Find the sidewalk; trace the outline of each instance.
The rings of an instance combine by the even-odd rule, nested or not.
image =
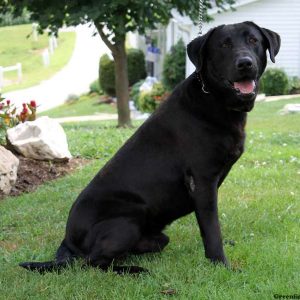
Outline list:
[[[112,120],[116,120],[118,119],[118,115],[117,114],[101,113],[101,114],[85,116],[64,117],[60,118],[56,118],[54,119],[60,123],[80,122],[91,121],[95,121]]]
[[[265,101],[268,102],[276,101],[281,100],[288,100],[296,98],[300,98],[300,94],[293,94],[295,95],[290,95],[268,96],[266,97]]]
[[[11,99],[19,108],[23,102],[28,102],[31,100],[35,100],[39,106],[39,112],[41,112],[60,105],[63,104],[69,95],[74,94],[78,95],[83,93],[88,92],[90,83],[98,78],[98,69],[100,56],[109,52],[109,50],[98,35],[92,36],[95,31],[94,26],[89,27],[86,23],[86,25],[80,25],[75,28],[67,30],[76,30],[76,42],[73,54],[68,64],[64,68],[51,78],[36,86],[3,94],[4,98]]]
[[[119,115],[115,114],[104,113],[100,113],[96,115],[80,116],[56,118],[55,119],[60,123],[82,122],[89,121],[96,121],[113,120],[117,120]],[[300,94],[295,94],[297,95],[292,95],[270,96],[261,96],[260,102],[269,102],[281,100],[287,100],[296,98],[300,98]],[[131,116],[132,120],[142,120],[146,119],[149,115],[147,114],[143,114],[135,112],[131,112]]]

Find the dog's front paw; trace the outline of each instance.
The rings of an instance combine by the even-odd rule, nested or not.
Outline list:
[[[230,269],[230,265],[226,257],[224,256],[215,256],[211,257],[206,257],[214,264],[220,264],[224,266],[229,269]]]

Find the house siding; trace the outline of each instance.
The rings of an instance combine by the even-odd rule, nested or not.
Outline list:
[[[213,15],[214,19],[213,21],[203,26],[203,33],[207,32],[210,28],[223,24],[237,23],[245,21],[252,21],[261,26],[272,30],[280,34],[281,38],[281,48],[276,60],[276,64],[274,65],[269,61],[268,66],[283,68],[289,76],[296,76],[300,77],[300,0],[261,0],[238,7],[235,11],[228,11]],[[198,35],[198,28],[194,26],[190,26],[191,30],[191,40]],[[187,64],[187,75],[193,72],[195,67],[189,62]]]

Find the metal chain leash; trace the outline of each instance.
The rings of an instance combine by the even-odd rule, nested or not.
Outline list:
[[[199,9],[198,13],[199,23],[199,35],[202,35],[203,21],[203,15],[204,7],[203,0],[199,0]]]

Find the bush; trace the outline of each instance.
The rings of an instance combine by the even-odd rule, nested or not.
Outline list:
[[[89,87],[90,91],[90,93],[96,93],[100,95],[103,93],[100,85],[99,80],[96,80],[92,82]]]
[[[300,79],[296,76],[289,78],[289,93],[292,94],[296,94],[300,93]]]
[[[131,86],[136,83],[141,79],[145,79],[147,75],[146,71],[146,67],[145,58],[143,51],[138,49],[128,49],[127,54],[128,71],[129,81],[129,86]]]
[[[8,12],[4,14],[0,14],[0,27],[16,25],[25,24],[31,23],[30,18],[30,14],[28,11],[24,10],[23,9],[22,15],[17,17],[16,17],[10,12]]]
[[[169,94],[161,83],[156,83],[155,85],[154,83],[152,90],[149,92],[141,92],[139,95],[137,102],[137,108],[143,112],[153,112],[159,105],[159,104],[167,98]]]
[[[128,49],[127,54],[128,72],[129,86],[132,86],[133,84],[146,77],[146,73],[145,60],[144,54],[141,50],[137,49]],[[104,92],[106,94],[110,96],[116,96],[115,87],[115,80],[114,61],[112,60],[105,54],[100,58],[99,73],[99,79],[100,85]]]
[[[288,77],[285,72],[281,69],[273,68],[269,68],[271,69],[267,69],[261,78],[260,83],[260,87],[261,91],[265,93],[267,95],[283,95],[288,93],[289,89],[289,82]]]
[[[99,71],[99,84],[102,88],[105,94],[109,95],[110,96],[115,96],[115,74],[114,61],[110,59],[108,55],[106,54],[102,56],[101,56],[100,60]]]
[[[163,83],[169,90],[173,90],[175,86],[183,80],[185,79],[186,52],[186,49],[184,43],[182,39],[181,39],[173,46],[172,46],[170,51],[165,57],[163,64]]]

